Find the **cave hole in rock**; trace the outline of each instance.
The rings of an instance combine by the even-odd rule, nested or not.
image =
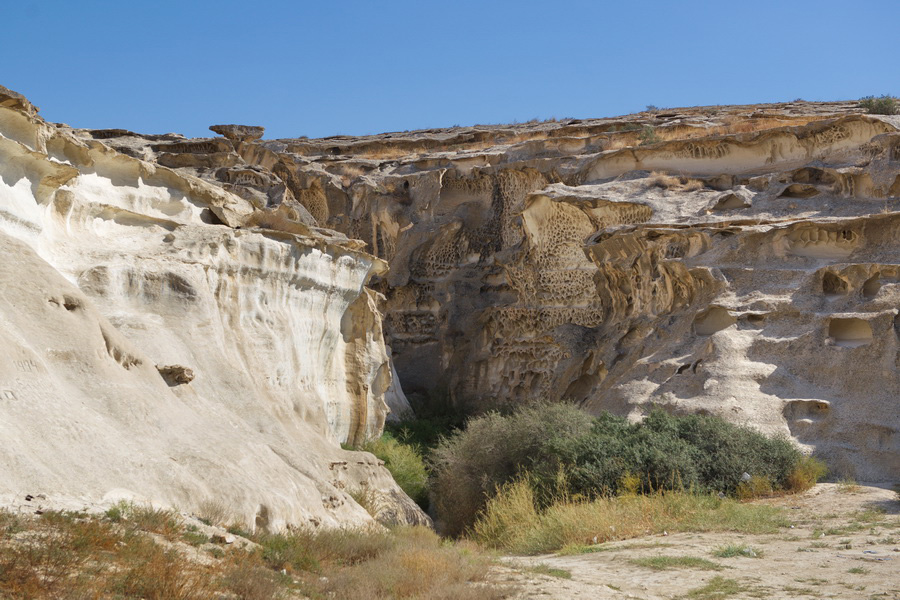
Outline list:
[[[750,206],[750,204],[737,194],[731,193],[722,195],[710,210],[714,211],[731,210],[746,208]]]
[[[333,155],[340,155],[341,151],[339,147],[330,147],[328,151]]]
[[[737,320],[729,311],[722,307],[717,306],[713,306],[702,312],[695,318],[693,325],[695,333],[699,335],[710,335],[727,328],[735,324]]]
[[[857,347],[869,344],[873,339],[873,333],[871,325],[867,320],[856,318],[832,318],[829,322],[828,333],[829,337],[833,339],[836,345],[846,347]]]
[[[788,421],[795,422],[803,422],[809,424],[826,418],[830,413],[830,402],[823,400],[788,400],[783,409],[783,414]]]
[[[818,189],[811,185],[799,184],[791,184],[784,189],[778,197],[795,198],[807,198],[815,196],[820,193]]]
[[[849,290],[849,282],[842,277],[830,271],[828,271],[823,274],[822,285],[823,293],[827,296],[838,296],[847,294]]]
[[[862,290],[864,296],[869,299],[875,298],[881,288],[880,274],[875,274],[864,282]]]
[[[765,320],[765,314],[755,313],[751,313],[746,316],[747,321],[750,325],[754,327],[759,328],[763,327]]]
[[[268,506],[264,505],[260,505],[258,509],[257,513],[255,517],[255,526],[257,530],[265,531],[269,524],[270,519]]]
[[[61,298],[53,298],[49,299],[49,303],[62,307],[66,310],[70,312],[74,311],[81,307],[81,302],[75,298],[68,296],[64,296]]]
[[[206,224],[213,225],[225,225],[214,212],[207,208],[205,208],[200,211],[199,217],[202,222]]]
[[[822,169],[813,167],[805,167],[794,172],[792,176],[792,181],[796,183],[807,184],[832,184],[836,182],[835,176]]]

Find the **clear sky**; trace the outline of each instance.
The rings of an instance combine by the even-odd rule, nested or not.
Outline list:
[[[213,135],[206,128],[215,122],[265,125],[267,138],[350,134],[550,118],[611,116],[643,110],[649,103],[661,107],[780,101],[854,99],[865,95],[900,94],[900,0],[736,1],[472,1],[206,0],[4,0],[0,12],[0,84],[25,94],[48,120],[89,128],[124,128],[147,133],[178,132],[193,136]]]

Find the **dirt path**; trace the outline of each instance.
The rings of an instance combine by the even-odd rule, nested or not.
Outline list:
[[[894,491],[877,487],[821,484],[803,495],[761,501],[786,508],[793,526],[776,534],[754,535],[727,533],[681,533],[664,536],[657,535],[594,546],[595,552],[568,556],[507,557],[499,578],[519,583],[523,589],[516,600],[586,598],[599,600],[628,598],[653,599],[689,598],[710,600],[751,598],[786,599],[827,598],[900,600],[900,504]],[[683,566],[659,570],[632,562],[646,558],[665,563],[656,557],[689,557],[713,562],[704,568]],[[730,544],[756,556],[717,557],[712,553]],[[559,577],[519,569],[557,569]]]

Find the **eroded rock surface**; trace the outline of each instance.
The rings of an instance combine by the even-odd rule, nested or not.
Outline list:
[[[45,124],[23,97],[0,90],[0,231],[5,257],[0,332],[7,353],[0,369],[9,487],[88,495],[129,493],[181,505],[224,494],[244,519],[259,525],[363,523],[369,518],[347,493],[364,488],[384,521],[424,520],[372,456],[341,451],[336,445],[378,434],[388,414],[408,410],[405,394],[447,396],[455,405],[483,408],[505,401],[567,400],[637,418],[652,403],[675,411],[712,413],[771,432],[784,432],[823,455],[840,474],[864,480],[892,480],[900,468],[898,201],[900,197],[900,120],[861,114],[855,103],[811,103],[667,110],[621,118],[432,130],[353,138],[265,140],[254,126],[214,126],[223,136],[200,139]]]
[[[900,425],[898,363],[900,140],[897,118],[866,115],[852,103],[797,103],[665,110],[622,118],[459,128],[360,137],[250,141],[241,139],[149,141],[127,134],[105,142],[182,169],[256,203],[261,211],[314,231],[324,226],[365,242],[365,250],[389,262],[390,271],[372,284],[384,297],[384,332],[407,394],[448,394],[454,403],[486,407],[500,401],[573,400],[596,412],[604,409],[636,417],[651,403],[677,411],[702,411],[791,436],[822,454],[842,474],[868,480],[893,478],[900,468]],[[227,223],[264,222],[244,215],[229,215]]]
[[[385,521],[423,523],[429,519],[400,491],[381,462],[368,454],[341,450],[339,443],[358,443],[381,432],[388,411],[384,396],[398,397],[388,352],[383,342],[378,293],[365,286],[372,276],[387,270],[384,262],[341,234],[304,224],[302,206],[288,196],[272,201],[250,193],[242,195],[162,165],[202,164],[210,151],[227,164],[234,153],[231,140],[196,141],[171,135],[140,137],[123,130],[78,131],[44,122],[25,99],[0,87],[0,407],[1,495],[30,491],[106,502],[126,498],[194,510],[207,501],[225,505],[235,523],[278,529],[288,525],[334,526],[371,523],[371,516],[351,498],[351,491],[370,490]],[[254,139],[255,132],[240,131],[234,143]],[[138,141],[112,148],[121,136]],[[142,161],[151,151],[157,162]]]

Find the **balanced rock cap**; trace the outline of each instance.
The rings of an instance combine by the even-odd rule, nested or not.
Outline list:
[[[254,141],[262,138],[265,130],[264,127],[258,126],[230,124],[224,124],[220,125],[214,125],[209,127],[210,130],[225,137],[230,140],[246,142],[247,141]]]

